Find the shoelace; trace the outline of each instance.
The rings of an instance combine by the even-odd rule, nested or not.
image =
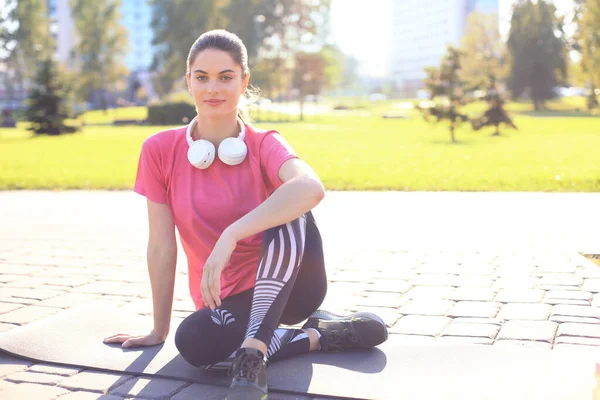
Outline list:
[[[261,367],[261,359],[253,354],[243,354],[235,360],[229,372],[230,377],[232,375],[234,379],[246,378],[250,381],[255,382],[258,380],[258,375],[260,371]]]
[[[327,348],[336,350],[340,351],[349,346],[348,344],[354,345],[359,343],[359,338],[352,328],[348,327],[348,325],[344,324],[344,330],[332,330],[327,332]]]

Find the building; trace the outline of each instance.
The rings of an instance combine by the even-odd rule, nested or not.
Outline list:
[[[476,10],[486,13],[494,12],[498,13],[498,0],[393,0],[392,9],[392,17],[393,21],[390,57],[390,70],[392,78],[400,92],[406,96],[414,96],[423,86],[423,81],[425,77],[424,68],[428,66],[438,66],[448,44],[458,45],[463,34],[468,14]]]
[[[121,7],[119,11],[121,23],[127,31],[128,39],[128,50],[124,62],[130,73],[129,81],[131,85],[141,85],[150,97],[154,95],[149,72],[153,58],[152,45],[153,33],[151,28],[152,10],[148,0],[121,0]],[[71,59],[71,51],[74,45],[76,32],[70,9],[69,0],[48,0],[48,11],[50,19],[50,30],[55,39],[55,53],[57,60],[68,66]]]

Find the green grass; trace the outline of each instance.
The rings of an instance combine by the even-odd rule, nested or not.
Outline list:
[[[513,118],[520,131],[506,130],[501,137],[491,137],[492,129],[474,132],[467,125],[455,132],[459,143],[451,144],[449,134],[444,124],[429,125],[417,117],[404,119],[382,119],[380,106],[372,116],[322,116],[303,123],[298,122],[257,124],[258,126],[278,129],[299,153],[317,172],[328,190],[401,190],[524,191],[600,191],[600,134],[600,118],[563,117],[541,118],[515,113]],[[144,139],[165,127],[139,127],[87,126],[79,133],[57,137],[32,137],[21,123],[16,130],[0,129],[0,189],[130,189],[133,185],[140,148]]]

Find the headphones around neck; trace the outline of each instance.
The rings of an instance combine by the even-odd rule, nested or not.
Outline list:
[[[189,147],[187,155],[190,163],[195,167],[201,169],[206,169],[213,163],[215,156],[215,147],[210,141],[202,139],[194,141],[192,137],[193,129],[197,122],[197,117],[194,117],[187,128],[186,137]],[[238,123],[241,127],[238,137],[230,137],[223,140],[218,147],[218,156],[221,161],[227,165],[234,166],[243,162],[247,154],[247,147],[244,141],[245,135],[245,125],[242,120],[238,118]]]

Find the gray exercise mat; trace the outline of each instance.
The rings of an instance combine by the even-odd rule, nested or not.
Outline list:
[[[590,399],[592,394],[594,366],[590,352],[573,352],[517,347],[453,345],[404,346],[399,344],[393,334],[390,339],[377,349],[334,354],[312,353],[272,364],[269,369],[269,386],[273,391],[324,396],[336,396],[354,399],[504,399]],[[169,338],[162,345],[151,347],[123,349],[118,345],[105,345],[101,338],[120,332],[126,333],[147,332],[153,323],[150,317],[144,317],[101,304],[89,304],[70,309],[22,327],[0,334],[0,349],[17,356],[39,361],[141,375],[180,379],[211,385],[226,386],[230,383],[226,374],[205,371],[188,365],[178,353],[172,341],[178,324],[173,322]]]

